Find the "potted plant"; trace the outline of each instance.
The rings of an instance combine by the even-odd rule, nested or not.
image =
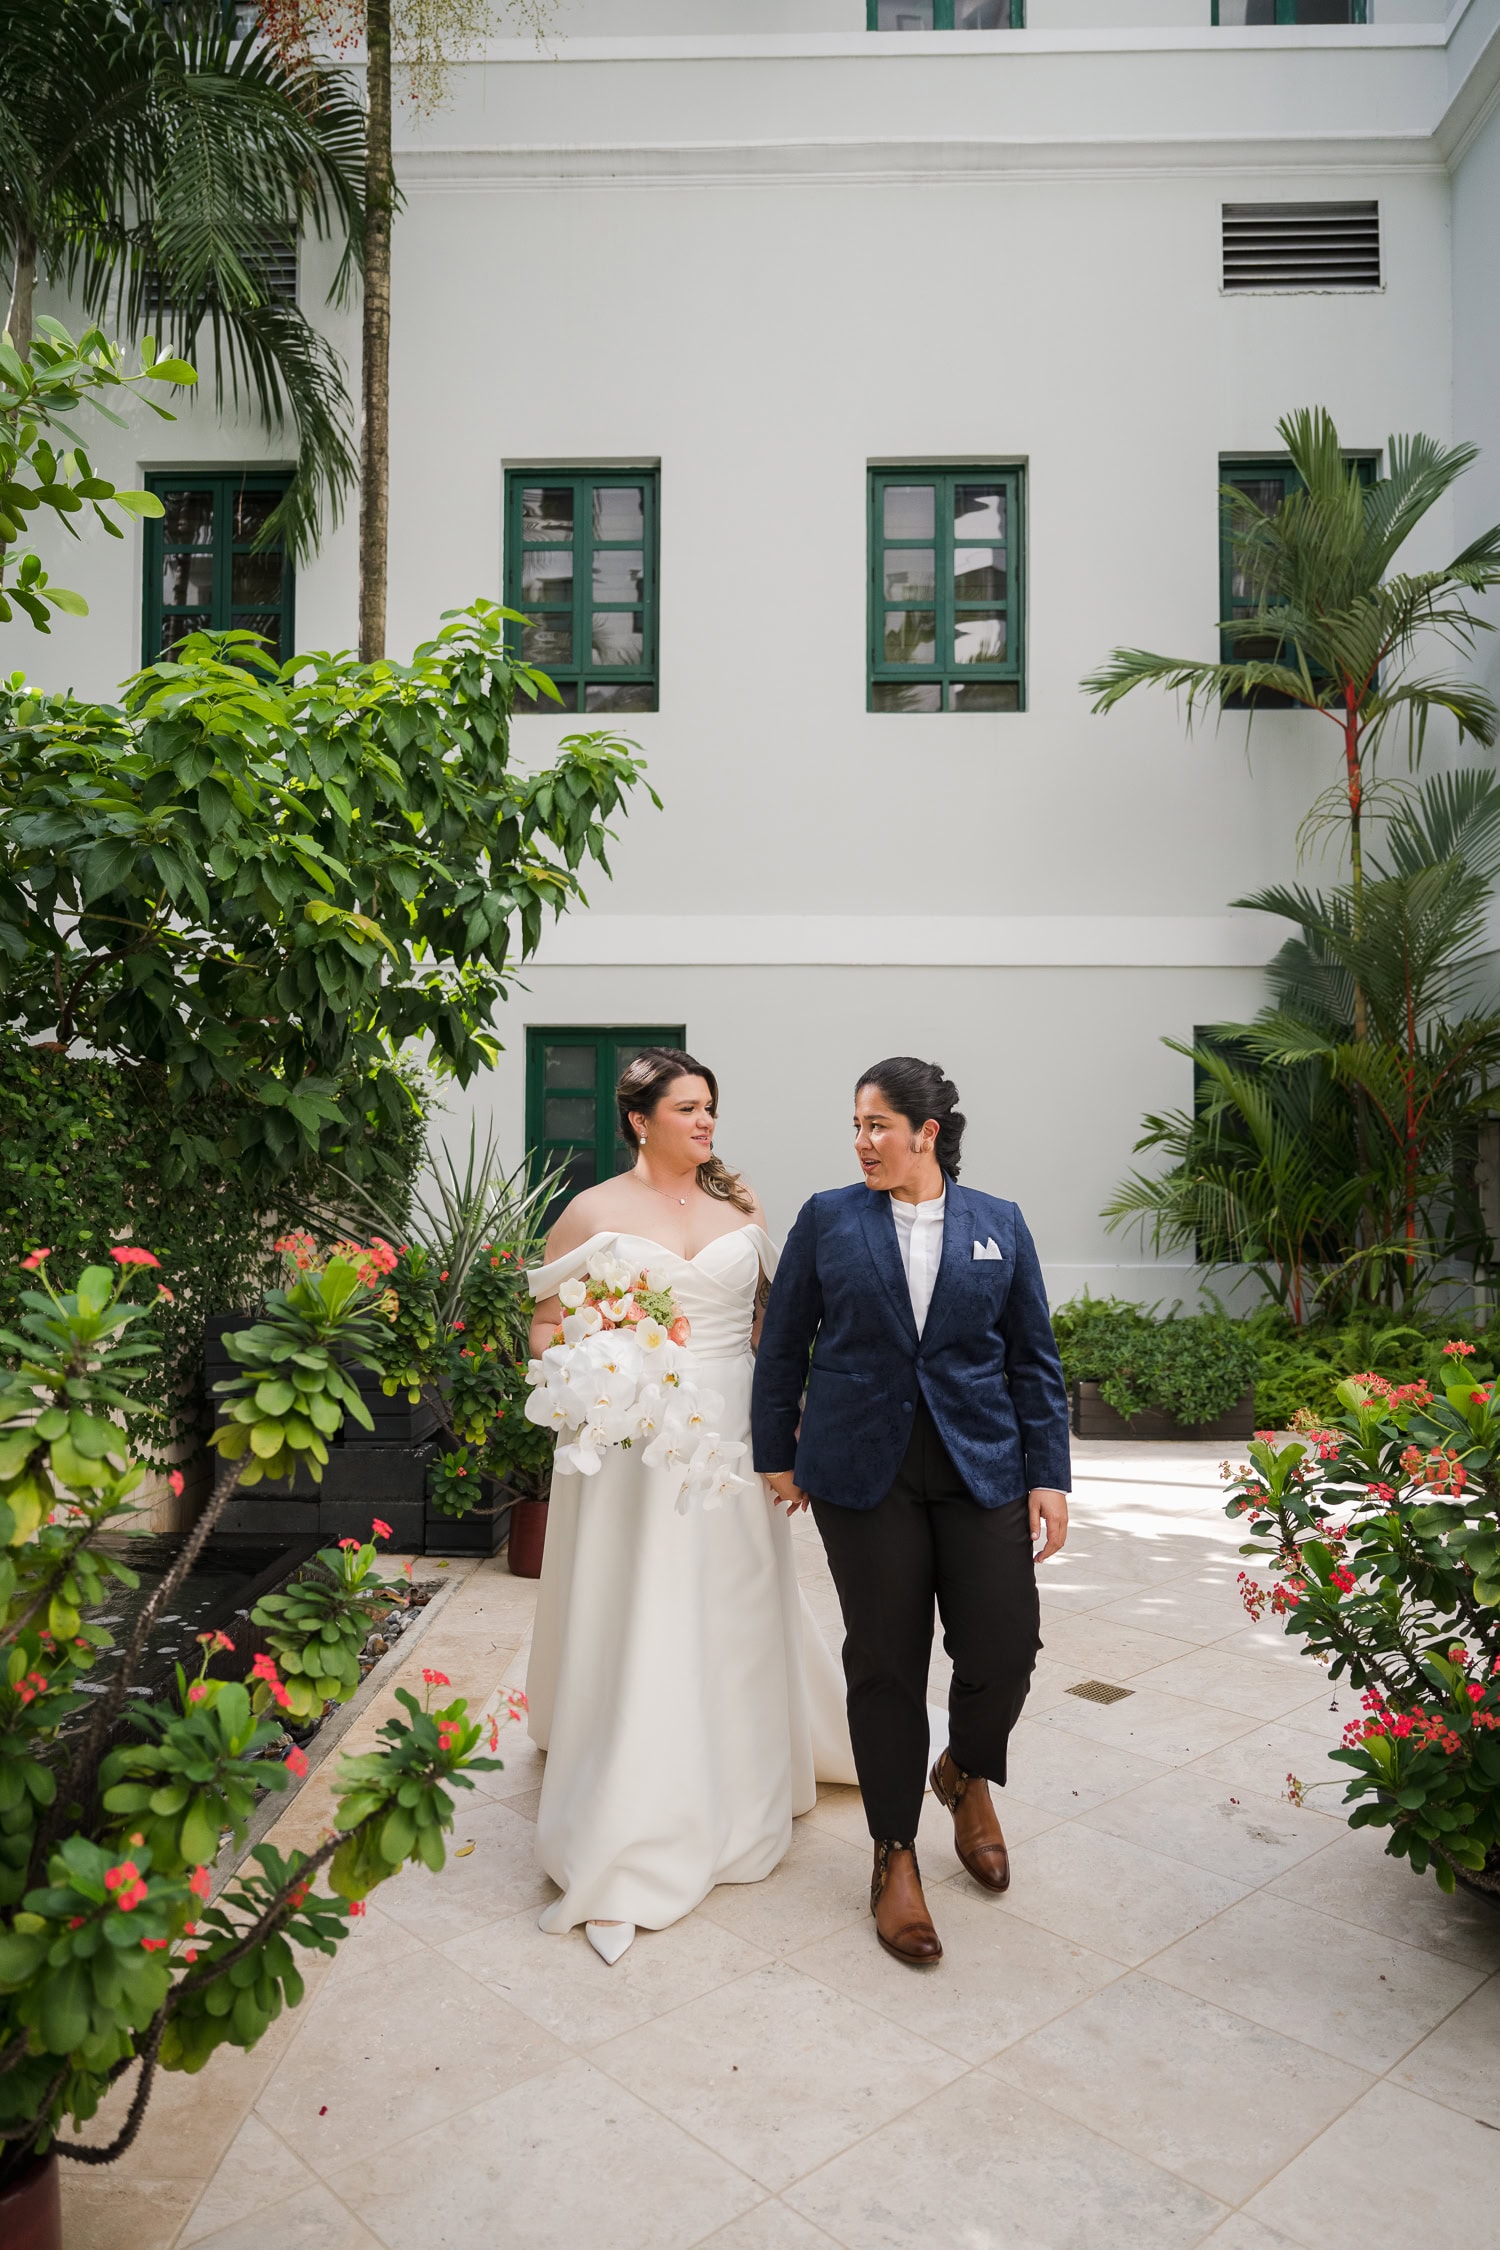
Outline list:
[[[1115,1299],[1095,1300],[1086,1295],[1058,1309],[1053,1317],[1064,1373],[1070,1387],[1074,1435],[1089,1437],[1234,1439],[1249,1436],[1254,1426],[1255,1342],[1246,1325],[1216,1313],[1183,1316],[1176,1307],[1163,1319],[1156,1310]]]
[[[376,1576],[374,1540],[345,1540],[252,1614],[270,1644],[241,1679],[228,1635],[202,1634],[196,1677],[177,1667],[175,1696],[129,1701],[148,1643],[237,1487],[307,1464],[316,1476],[346,1413],[363,1412],[346,1366],[368,1355],[375,1333],[359,1271],[338,1259],[268,1297],[262,1318],[232,1337],[231,1418],[214,1435],[221,1468],[207,1507],[118,1652],[96,1614],[112,1591],[139,1581],[102,1535],[127,1520],[143,1473],[126,1433],[143,1411],[133,1385],[154,1348],[129,1284],[158,1263],[147,1250],[121,1245],[66,1292],[52,1285],[41,1249],[23,1261],[34,1276],[15,1329],[0,1334],[11,1368],[0,1380],[0,2109],[0,2206],[7,2240],[57,2250],[56,2156],[106,2163],[132,2145],[159,2069],[197,2070],[224,2041],[250,2048],[303,1989],[294,1949],[332,1953],[372,1887],[409,1860],[440,1870],[457,1787],[494,1765],[462,1698],[431,1712],[406,1693],[378,1751],[344,1762],[334,1832],[315,1851],[286,1854],[261,1844],[215,1900],[209,1866],[226,1828],[242,1841],[257,1794],[307,1770],[281,1723],[351,1694],[370,1613],[401,1594]],[[105,2146],[79,2147],[64,2129],[86,2125],[113,2084],[133,2072],[134,2091],[122,2129]],[[83,1686],[103,1658],[112,1666],[101,1693]]]

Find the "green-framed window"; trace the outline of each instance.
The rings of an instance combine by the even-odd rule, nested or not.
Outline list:
[[[294,572],[290,557],[279,543],[256,550],[254,543],[288,486],[285,472],[233,470],[202,473],[176,472],[149,475],[147,485],[163,502],[164,515],[145,523],[143,661],[150,663],[196,630],[248,629],[263,634],[278,661],[284,661],[294,649]]]
[[[1019,711],[1024,704],[1024,473],[1019,467],[934,468],[914,466],[872,469],[869,485],[868,708],[878,712]]]
[[[907,32],[960,30],[973,31],[1025,28],[1025,0],[867,0],[867,28],[871,30]]]
[[[1248,27],[1282,25],[1318,25],[1365,24],[1368,19],[1367,0],[1212,0],[1212,23],[1228,27]]]
[[[1302,480],[1288,459],[1225,459],[1220,461],[1220,484],[1232,486],[1250,496],[1265,513],[1277,510],[1289,495],[1302,489]],[[1220,621],[1246,616],[1255,608],[1252,588],[1236,562],[1228,502],[1220,500]],[[1348,455],[1348,463],[1363,486],[1373,483],[1377,470],[1377,457],[1372,455]],[[1240,657],[1274,657],[1276,645],[1268,636],[1263,645],[1238,642]],[[1221,661],[1235,661],[1236,651],[1227,634],[1221,633]]]
[[[514,631],[513,647],[552,678],[567,710],[646,711],[658,708],[659,475],[655,469],[565,470],[531,468],[506,472],[506,603],[531,621]]]
[[[631,1166],[635,1155],[619,1134],[614,1091],[623,1068],[647,1047],[684,1048],[685,1028],[679,1025],[650,1027],[527,1027],[526,1142],[533,1160],[542,1171],[562,1163],[566,1168],[561,1201]]]

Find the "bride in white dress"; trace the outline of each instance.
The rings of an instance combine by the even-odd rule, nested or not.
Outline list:
[[[789,1522],[756,1476],[717,1507],[676,1512],[674,1477],[645,1467],[638,1450],[613,1449],[593,1477],[555,1472],[527,1686],[531,1736],[547,1755],[537,1819],[539,1860],[562,1893],[540,1916],[542,1930],[560,1933],[582,1924],[606,1961],[618,1960],[639,1927],[662,1928],[691,1911],[717,1883],[762,1880],[787,1852],[793,1819],[815,1803],[817,1781],[854,1783],[842,1677],[797,1584]],[[548,1344],[562,1314],[556,1291],[605,1248],[664,1274],[691,1326],[689,1352],[702,1387],[722,1396],[721,1437],[748,1439],[754,1323],[777,1258],[754,1194],[712,1156],[718,1089],[712,1074],[686,1054],[651,1049],[628,1066],[618,1088],[622,1123],[637,1151],[637,1168],[574,1198],[548,1237],[545,1265],[528,1276],[537,1304],[532,1349]]]

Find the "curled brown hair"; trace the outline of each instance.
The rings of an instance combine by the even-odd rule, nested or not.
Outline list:
[[[632,1114],[651,1116],[676,1079],[695,1075],[708,1085],[711,1112],[717,1119],[719,1094],[715,1073],[684,1051],[651,1048],[642,1051],[627,1064],[618,1081],[616,1094],[621,1136],[633,1145],[637,1133],[631,1121]],[[697,1167],[697,1183],[704,1192],[749,1214],[755,1210],[754,1197],[738,1176],[715,1155]]]

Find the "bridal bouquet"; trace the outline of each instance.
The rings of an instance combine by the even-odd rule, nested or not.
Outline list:
[[[696,1385],[684,1351],[691,1325],[678,1311],[669,1285],[656,1273],[639,1271],[605,1252],[589,1261],[586,1280],[566,1281],[558,1292],[565,1314],[550,1346],[526,1369],[531,1391],[524,1410],[529,1421],[558,1433],[557,1467],[596,1475],[608,1449],[641,1447],[644,1465],[681,1474],[676,1507],[683,1513],[696,1497],[710,1508],[747,1483],[733,1468],[747,1450],[743,1443],[721,1439],[710,1427],[724,1400]]]

